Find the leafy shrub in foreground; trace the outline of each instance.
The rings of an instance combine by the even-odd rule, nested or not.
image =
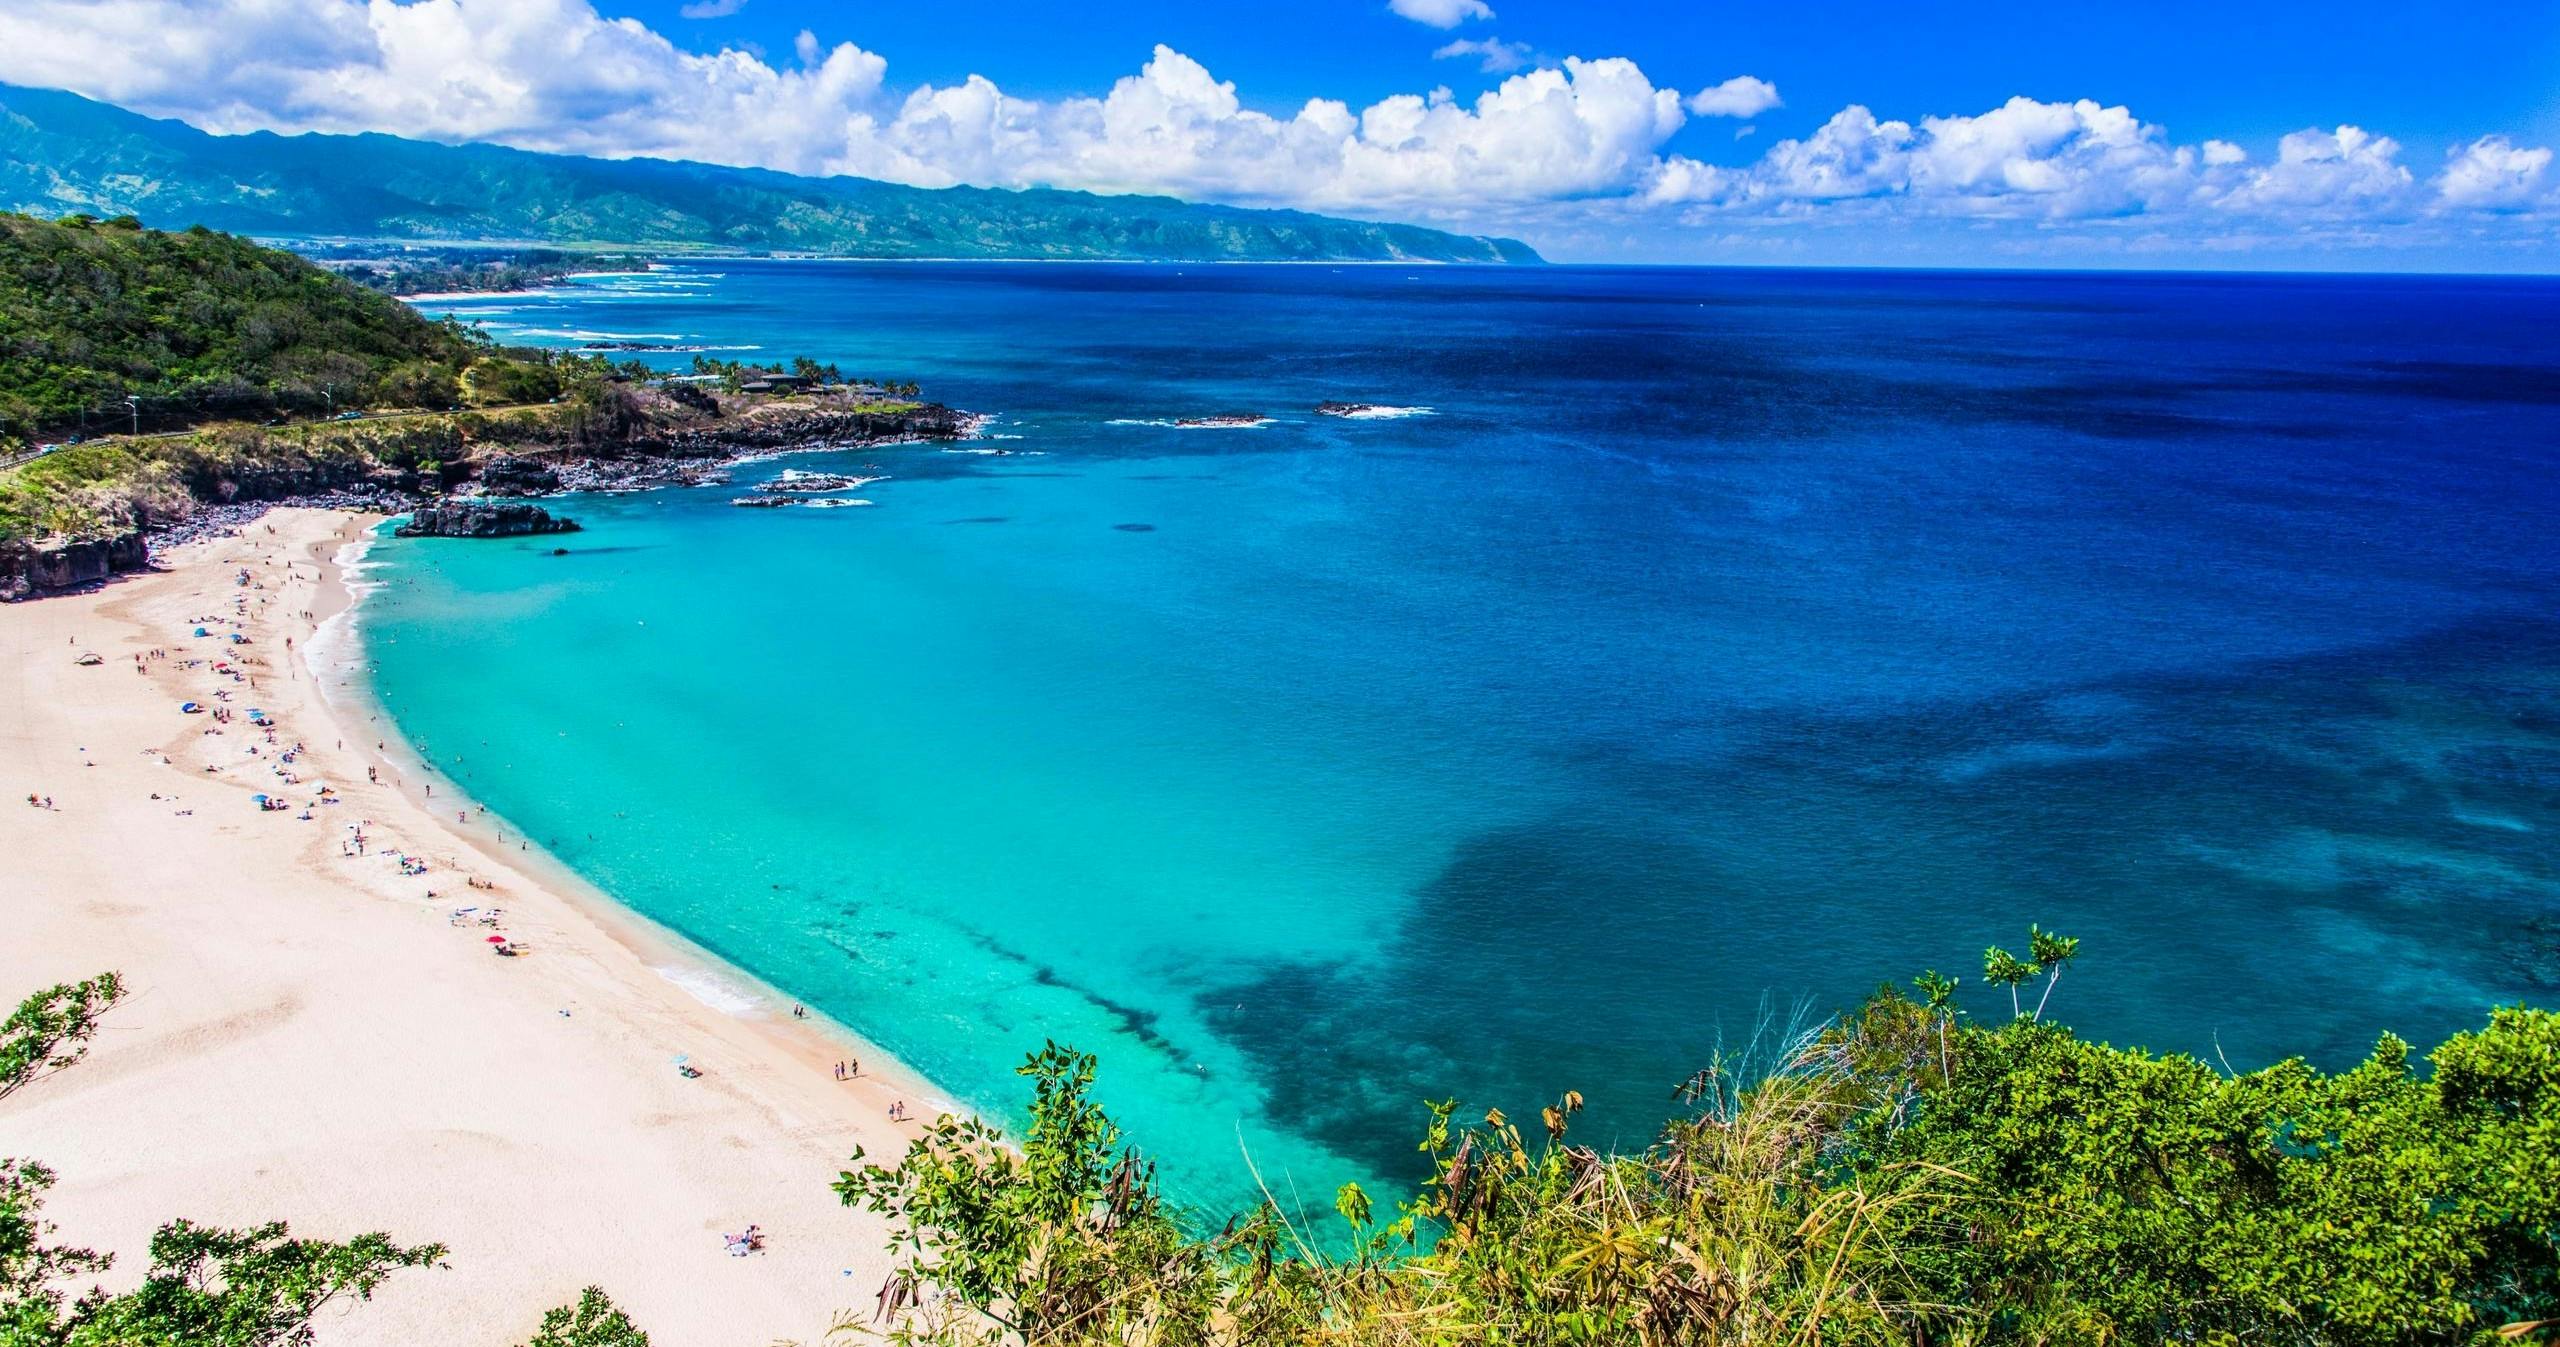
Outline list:
[[[839,1178],[839,1195],[892,1217],[902,1266],[881,1294],[879,1333],[899,1344],[1575,1344],[2455,1344],[2552,1337],[2560,1289],[2560,1015],[2512,1008],[2438,1048],[2425,1074],[2395,1038],[2354,1069],[2328,1074],[2297,1060],[2234,1076],[2195,1060],[2087,1043],[2043,1016],[2077,942],[2037,931],[2027,960],[1990,950],[1986,980],[2012,991],[2012,1018],[1981,1024],[1953,1008],[1954,981],[1926,974],[1916,1000],[1888,988],[1753,1079],[1719,1064],[1682,1088],[1686,1110],[1643,1152],[1605,1155],[1568,1139],[1579,1097],[1568,1093],[1525,1130],[1497,1109],[1461,1125],[1455,1101],[1431,1105],[1423,1142],[1433,1176],[1383,1224],[1356,1185],[1338,1196],[1350,1243],[1305,1232],[1269,1202],[1214,1233],[1163,1206],[1148,1167],[1089,1098],[1094,1059],[1051,1045],[1022,1069],[1035,1082],[1030,1129],[1016,1154],[984,1123],[943,1118],[894,1165],[861,1164]]]

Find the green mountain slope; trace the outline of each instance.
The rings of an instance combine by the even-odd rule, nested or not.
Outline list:
[[[162,234],[123,220],[99,222],[81,216],[53,222],[0,213],[0,439],[46,432],[185,424],[213,416],[262,417],[282,411],[346,409],[385,399],[417,403],[420,391],[446,387],[482,351],[461,332],[427,320],[396,299],[358,287],[298,257],[206,229]]]
[[[1539,257],[1523,243],[1293,212],[1196,205],[1165,198],[1043,190],[921,189],[856,178],[813,179],[766,171],[661,160],[598,160],[477,145],[449,146],[382,135],[216,136],[65,93],[0,85],[0,207],[36,214],[131,214],[162,228],[196,225],[259,235],[622,244],[873,257],[1110,258],[1165,260],[1393,260],[1533,264]]]

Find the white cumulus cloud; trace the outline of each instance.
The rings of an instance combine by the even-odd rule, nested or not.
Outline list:
[[[1686,101],[1687,110],[1699,116],[1750,118],[1782,104],[1775,83],[1744,74],[1698,92]]]
[[[1397,15],[1436,28],[1451,29],[1471,19],[1484,20],[1495,18],[1494,10],[1483,0],[1389,0],[1389,9]]]
[[[1432,51],[1433,59],[1477,58],[1484,73],[1503,73],[1518,70],[1530,63],[1532,50],[1527,44],[1488,38],[1484,39],[1456,39]]]
[[[1869,201],[1924,215],[2090,220],[2138,216],[2208,224],[2242,218],[2334,222],[2408,219],[2425,203],[2396,141],[2350,125],[2283,136],[2271,161],[2257,162],[2236,143],[2212,139],[2187,147],[2122,106],[2019,98],[1977,115],[1884,121],[1864,106],[1847,107],[1809,135],[1781,140],[1755,163],[1715,167],[1676,154],[1666,157],[1645,181],[1647,200],[1727,211],[1799,210],[1823,202]],[[2516,210],[2549,198],[2551,153],[2490,136],[2456,150],[2434,186],[2440,208]]]
[[[2341,125],[2332,131],[2302,130],[2283,136],[2276,161],[2250,172],[2241,184],[2222,198],[2220,204],[2233,209],[2286,209],[2328,216],[2350,211],[2390,211],[2405,205],[2413,195],[2414,178],[2398,160],[2400,145],[2389,137],[2373,135],[2354,125]]]
[[[2495,210],[2516,210],[2555,203],[2555,176],[2551,171],[2554,155],[2550,148],[2520,148],[2504,135],[2490,135],[2449,151],[2447,167],[2433,182],[2439,202],[2447,207]]]
[[[1392,96],[1361,109],[1320,97],[1279,115],[1247,107],[1234,85],[1166,46],[1100,97],[1018,99],[982,77],[892,94],[882,56],[803,33],[787,66],[736,49],[692,53],[634,20],[603,18],[584,0],[15,0],[0,12],[0,81],[51,83],[74,71],[78,91],[221,131],[382,131],[448,141],[478,140],[573,154],[690,158],[811,173],[859,174],[924,185],[1062,186],[1334,208],[1453,208],[1627,190],[1649,169],[1658,148],[1684,121],[1676,91],[1656,89],[1631,60],[1573,60],[1512,75],[1468,104],[1440,94]]]
[[[783,70],[737,50],[689,53],[635,20],[605,20],[582,0],[14,0],[0,9],[0,80],[41,84],[69,83],[77,91],[218,130],[386,131],[443,141],[484,140],[546,150],[614,156],[710,157],[789,168],[811,167],[810,147],[843,141],[850,112],[880,94],[885,60],[848,43],[804,52],[800,65]]]

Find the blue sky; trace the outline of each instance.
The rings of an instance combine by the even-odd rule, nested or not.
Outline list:
[[[1519,236],[1563,260],[2548,270],[2560,224],[2560,1],[2436,6],[2376,3],[1890,4],[1565,3],[1561,0],[1306,0],[1291,6],[948,0],[929,5],[762,0],[15,0],[0,9],[0,80],[60,86],[218,130],[371,130],[589,154],[685,157],[939,185],[1058,186],[1294,207]]]

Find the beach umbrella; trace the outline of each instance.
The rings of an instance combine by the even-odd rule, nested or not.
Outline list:
[[[508,943],[508,938],[502,935],[493,935],[487,938],[487,943],[498,944],[503,944]]]

